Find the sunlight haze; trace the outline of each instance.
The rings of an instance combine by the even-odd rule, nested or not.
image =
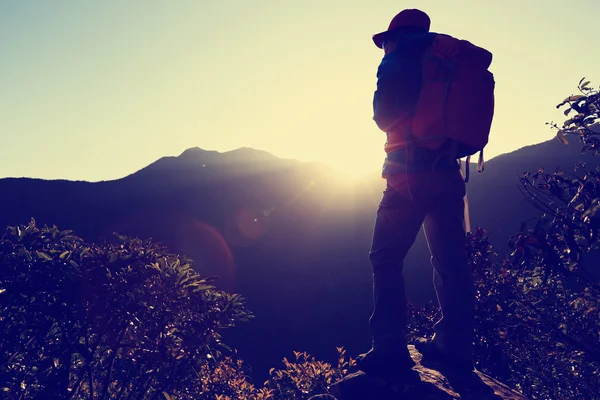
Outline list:
[[[382,163],[385,137],[372,120],[372,97],[376,82],[375,73],[383,53],[373,45],[370,36],[386,29],[392,17],[404,8],[419,8],[431,15],[432,31],[447,33],[489,49],[495,55],[491,68],[496,80],[496,112],[486,158],[550,139],[554,135],[544,122],[562,122],[564,115],[554,107],[566,96],[575,92],[579,79],[585,76],[596,86],[600,84],[598,51],[600,2],[592,0],[557,1],[507,0],[501,2],[426,0],[408,2],[352,0],[180,0],[176,1],[142,0],[69,1],[63,0],[4,0],[0,2],[0,177],[26,177],[96,181],[122,178],[165,156],[176,156],[192,146],[221,152],[248,146],[284,158],[324,163],[353,177],[378,171]]]

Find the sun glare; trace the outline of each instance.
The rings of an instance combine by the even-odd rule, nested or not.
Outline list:
[[[348,182],[354,182],[359,180],[365,177],[374,175],[378,173],[377,167],[373,168],[374,163],[370,165],[365,163],[364,165],[355,165],[350,168],[346,166],[332,166],[335,170],[340,172],[340,174],[346,178]]]
[[[356,153],[344,154],[343,157],[338,158],[330,157],[324,161],[324,164],[328,165],[350,181],[360,180],[366,176],[372,176],[378,174],[386,154],[378,151],[365,151],[362,153]],[[379,150],[378,148],[374,150]]]

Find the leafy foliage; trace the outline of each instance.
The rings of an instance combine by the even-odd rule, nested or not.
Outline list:
[[[537,335],[540,339],[533,349],[543,361],[533,366],[541,378],[535,384],[542,392],[546,390],[552,376],[560,376],[560,387],[554,387],[552,396],[562,398],[593,398],[600,390],[600,270],[586,262],[585,254],[600,249],[600,168],[587,168],[584,162],[579,162],[572,173],[556,171],[550,174],[540,170],[535,174],[526,174],[520,179],[521,189],[528,201],[544,213],[539,219],[523,224],[521,231],[511,238],[512,253],[508,259],[516,272],[515,284],[519,291],[520,301],[515,304],[515,309],[523,314],[530,326],[535,326]],[[564,144],[567,135],[576,136],[582,147],[581,152],[600,155],[600,99],[598,90],[589,87],[589,82],[582,79],[577,86],[581,94],[567,97],[558,107],[568,106],[565,115],[574,110],[577,114],[564,122],[561,128],[551,124],[558,131],[557,136]]]
[[[226,357],[222,351],[229,349],[221,341],[220,331],[251,318],[240,296],[216,290],[212,284],[215,278],[203,278],[192,269],[190,260],[170,253],[163,247],[151,241],[117,236],[119,242],[100,246],[87,244],[70,231],[62,231],[55,227],[37,227],[33,219],[28,225],[7,228],[0,241],[0,358],[0,389],[4,399],[102,399],[231,400],[306,399],[315,394],[326,394],[333,383],[347,373],[354,363],[340,347],[337,367],[315,359],[306,353],[295,353],[295,363],[283,359],[283,369],[272,369],[264,387],[258,388],[250,382],[248,369],[235,351]]]
[[[304,352],[295,352],[295,362],[289,361],[285,358],[283,359],[284,369],[279,370],[273,369],[270,370],[270,379],[266,382],[265,386],[273,389],[274,398],[280,400],[304,400],[316,395],[328,393],[329,387],[348,373],[349,369],[355,366],[355,360],[346,356],[346,351],[342,348],[337,348],[339,354],[337,367],[333,367],[331,364],[315,360],[315,358]]]
[[[195,382],[192,392],[197,393],[192,399],[201,400],[205,399],[228,400],[260,400],[275,399],[273,396],[273,390],[266,388],[259,389],[250,383],[246,370],[242,360],[230,357],[226,357],[215,365],[204,364],[198,372],[198,378]]]
[[[42,398],[47,399],[156,399],[164,392],[189,396],[197,378],[197,371],[215,366],[221,350],[220,331],[248,319],[250,315],[244,307],[241,296],[217,291],[212,285],[213,278],[201,278],[191,267],[190,260],[168,253],[165,248],[150,241],[120,237],[118,243],[99,246],[86,244],[70,232],[48,227],[38,228],[33,220],[27,226],[9,227],[0,240],[0,359],[0,389],[6,399]]]

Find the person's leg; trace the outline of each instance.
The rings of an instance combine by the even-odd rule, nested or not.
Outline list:
[[[442,318],[434,326],[434,337],[432,341],[439,349],[452,358],[466,363],[472,359],[474,324],[475,292],[472,272],[469,266],[466,255],[466,236],[464,228],[464,205],[465,185],[459,173],[451,175],[443,184],[444,190],[437,198],[429,210],[424,223],[425,232],[432,257],[431,258],[434,271],[434,284],[442,313]]]
[[[373,348],[368,354],[378,354],[376,362],[384,360],[393,360],[400,365],[404,361],[411,362],[406,343],[405,334],[407,319],[406,299],[403,275],[403,260],[414,242],[425,217],[423,202],[413,198],[405,181],[397,180],[394,185],[388,185],[378,209],[375,224],[370,256],[373,269],[373,291],[374,309],[369,322],[370,327],[373,338]]]

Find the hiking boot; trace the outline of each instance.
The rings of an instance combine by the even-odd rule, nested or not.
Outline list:
[[[380,350],[370,349],[367,353],[359,355],[356,360],[358,369],[368,374],[383,376],[390,376],[399,377],[413,375],[417,372],[411,369],[416,365],[410,356],[408,350],[405,352],[389,352]]]
[[[474,365],[472,360],[467,358],[460,359],[444,352],[432,341],[424,338],[419,338],[414,342],[415,347],[422,355],[422,359],[421,364],[425,365],[429,364],[437,368],[450,368],[459,372],[470,372],[474,370]]]

